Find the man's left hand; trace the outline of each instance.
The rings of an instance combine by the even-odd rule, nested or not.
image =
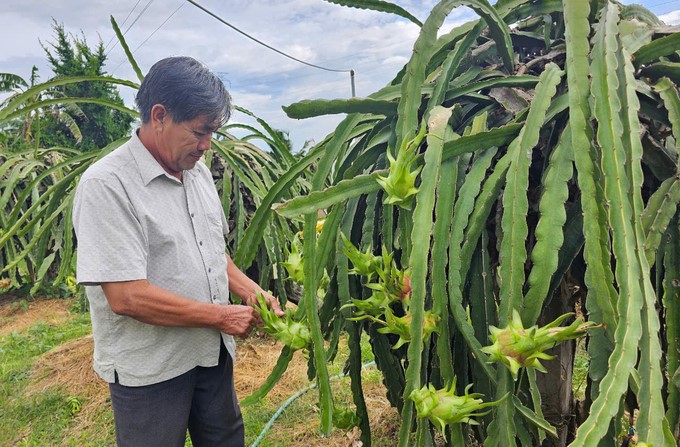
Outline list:
[[[278,299],[268,292],[266,291],[258,291],[264,297],[268,307],[274,311],[276,315],[280,317],[284,315],[284,313],[280,307]],[[247,303],[252,306],[256,302],[257,298],[257,292],[248,299]]]

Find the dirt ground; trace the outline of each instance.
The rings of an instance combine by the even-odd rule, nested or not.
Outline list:
[[[26,391],[27,397],[54,387],[60,388],[65,394],[83,396],[83,405],[77,417],[77,422],[73,430],[83,430],[95,424],[95,415],[104,405],[108,405],[108,387],[94,372],[92,366],[93,341],[90,335],[62,345],[44,354],[37,362],[33,370],[31,383]],[[256,335],[239,343],[234,373],[235,385],[238,395],[243,398],[249,395],[263,383],[279,357],[281,345],[264,335]],[[25,329],[38,322],[57,324],[69,318],[70,300],[42,300],[31,302],[26,306],[0,305],[0,336]],[[276,423],[270,432],[279,431],[280,435],[296,446],[343,446],[360,447],[358,430],[347,432],[335,429],[331,438],[320,438],[318,434],[318,419],[311,411],[307,424],[285,427]],[[384,387],[378,383],[367,383],[364,390],[374,435],[388,436],[398,430],[399,416],[386,400]],[[298,352],[284,375],[268,396],[270,402],[283,402],[296,392],[309,386],[307,378],[307,360]]]
[[[15,332],[20,332],[38,322],[42,322],[46,324],[58,324],[66,320],[69,316],[68,312],[71,305],[71,301],[62,299],[54,299],[50,300],[22,301],[14,301],[6,300],[0,301],[0,337]]]

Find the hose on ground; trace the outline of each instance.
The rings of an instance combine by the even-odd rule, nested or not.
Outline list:
[[[263,440],[266,434],[273,425],[276,420],[289,405],[307,392],[317,387],[315,382],[309,386],[299,391],[287,399],[276,411],[265,425],[257,438],[254,442],[251,447],[258,447],[260,442]],[[334,380],[347,376],[344,372],[331,377],[329,380]],[[362,369],[375,365],[375,361],[372,361],[362,365]]]

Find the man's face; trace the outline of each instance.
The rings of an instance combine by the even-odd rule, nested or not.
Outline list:
[[[204,115],[200,115],[192,120],[176,123],[167,115],[164,120],[158,150],[159,160],[166,170],[176,173],[193,168],[205,151],[210,148],[212,134],[219,127],[218,123],[210,122]]]

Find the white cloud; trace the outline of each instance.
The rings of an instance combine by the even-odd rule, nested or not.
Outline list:
[[[396,66],[401,66],[407,63],[409,59],[407,57],[403,56],[389,56],[383,60],[383,64],[385,65]]]
[[[680,25],[680,10],[676,10],[659,16],[660,21],[661,20],[668,25]]]
[[[273,100],[272,95],[266,94],[258,94],[244,91],[232,90],[230,93],[234,103],[247,109],[253,111],[260,110],[264,110],[271,106]]]
[[[0,61],[4,62],[9,59],[13,58],[31,56],[41,56],[45,53],[37,42],[32,42],[28,39],[21,39],[4,40],[3,49],[0,53]],[[38,29],[41,24],[32,18],[23,16],[14,12],[0,13],[0,27],[3,35],[10,36],[21,36],[28,29]]]

